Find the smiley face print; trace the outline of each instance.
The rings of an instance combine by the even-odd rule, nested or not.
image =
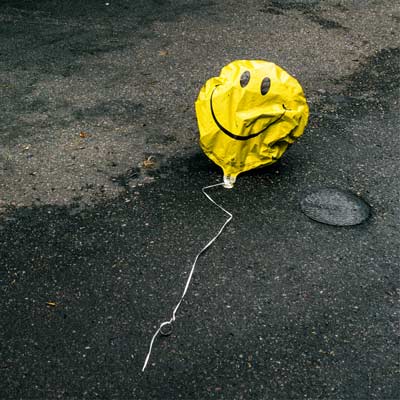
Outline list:
[[[201,90],[196,103],[196,111],[200,134],[200,144],[205,153],[224,170],[224,175],[234,178],[240,173],[253,168],[273,163],[280,158],[289,145],[295,141],[303,132],[308,119],[308,108],[303,91],[299,83],[283,69],[272,63],[259,60],[248,61],[243,60],[230,63],[221,70],[220,76],[208,80]]]

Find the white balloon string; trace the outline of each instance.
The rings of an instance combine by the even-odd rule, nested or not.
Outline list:
[[[153,336],[150,343],[148,352],[142,369],[142,373],[144,371],[147,365],[150,358],[154,342],[159,333],[162,332],[162,328],[168,325],[171,325],[176,319],[176,314],[186,294],[190,284],[195,268],[197,262],[199,258],[216,240],[220,236],[224,229],[227,225],[232,219],[233,215],[224,208],[214,200],[206,192],[206,190],[219,186],[223,186],[224,182],[204,187],[202,189],[203,194],[215,205],[228,215],[228,218],[222,226],[216,235],[204,246],[196,256],[193,263],[183,292],[179,301],[173,310],[171,319],[167,321],[162,322],[157,330]]]

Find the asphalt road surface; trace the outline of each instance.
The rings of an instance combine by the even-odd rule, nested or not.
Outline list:
[[[400,398],[400,278],[400,112],[400,7],[390,0],[185,1],[1,0],[0,11],[0,399],[268,399],[394,400]],[[241,175],[233,191],[215,187],[211,195],[235,216],[213,247],[200,259],[189,292],[178,313],[171,336],[157,338],[147,370],[141,371],[151,337],[160,322],[168,318],[184,287],[194,257],[225,221],[225,215],[201,194],[201,187],[221,181],[221,170],[205,157],[198,145],[198,133],[193,104],[203,83],[234,59],[264,59],[275,62],[297,77],[305,90],[311,114],[304,136],[273,166]],[[334,227],[313,221],[300,211],[300,202],[309,192],[328,186],[352,191],[372,206],[369,220],[352,227]]]

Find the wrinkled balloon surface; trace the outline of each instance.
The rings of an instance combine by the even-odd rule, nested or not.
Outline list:
[[[260,60],[239,60],[229,64],[221,70],[220,76],[209,79],[201,89],[195,104],[200,136],[200,145],[207,156],[223,169],[225,178],[234,182],[239,173],[258,167],[274,163],[280,158],[289,145],[301,136],[308,121],[309,109],[301,86],[296,79],[274,63]]]

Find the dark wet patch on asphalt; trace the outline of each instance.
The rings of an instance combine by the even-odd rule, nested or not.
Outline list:
[[[71,18],[85,17],[89,15],[101,18],[113,17],[120,16],[121,10],[125,10],[131,15],[138,18],[138,21],[142,23],[148,23],[150,19],[163,19],[172,21],[179,17],[182,13],[192,12],[202,14],[207,12],[208,8],[214,7],[215,3],[210,1],[177,1],[172,3],[156,0],[137,0],[133,2],[120,1],[99,3],[97,0],[87,0],[77,6],[74,0],[70,0],[58,2],[47,0],[42,1],[10,0],[4,0],[2,5],[10,7],[10,12],[14,12],[18,16],[18,12],[24,15],[30,16],[34,13],[43,17],[54,17],[65,16]]]
[[[335,80],[338,85],[345,83],[346,87],[345,94],[358,96],[362,95],[366,96],[371,95],[375,95],[380,102],[384,105],[389,105],[393,99],[393,96],[397,97],[400,86],[400,47],[395,48],[385,48],[366,58],[354,72],[343,81]]]
[[[374,112],[381,113],[392,109],[393,102],[397,101],[399,86],[400,88],[400,48],[383,49],[372,56],[365,59],[353,73],[349,76],[334,80],[334,82],[340,89],[336,94],[331,94],[324,91],[319,95],[319,99],[311,109],[310,118],[310,125],[316,124],[321,127],[335,127],[340,128],[348,124],[348,119],[353,120],[364,115]]]
[[[394,319],[390,304],[395,294],[392,283],[396,273],[395,265],[387,259],[385,265],[377,265],[370,257],[384,253],[384,244],[374,238],[374,226],[369,226],[333,231],[303,219],[297,205],[298,188],[291,180],[291,173],[275,173],[287,169],[280,164],[247,175],[240,180],[236,191],[216,191],[214,195],[228,205],[234,216],[233,224],[201,262],[172,336],[157,340],[148,373],[141,377],[139,373],[155,323],[169,313],[180,292],[193,256],[225,218],[204,199],[200,191],[201,186],[218,180],[221,172],[199,151],[186,159],[178,158],[155,170],[156,181],[112,200],[99,201],[95,206],[81,208],[76,205],[61,207],[50,206],[9,209],[8,220],[2,220],[0,256],[6,272],[5,285],[0,286],[0,292],[3,297],[2,317],[5,322],[3,333],[8,339],[3,361],[7,368],[7,385],[19,393],[40,393],[43,397],[50,396],[49,387],[80,394],[81,387],[75,376],[82,376],[85,389],[105,395],[110,392],[123,397],[128,391],[137,390],[141,397],[165,398],[165,394],[183,393],[192,398],[205,398],[208,389],[222,382],[226,385],[242,382],[243,376],[259,384],[278,379],[297,393],[322,397],[327,393],[341,393],[337,380],[349,390],[352,383],[361,387],[369,373],[374,374],[369,358],[377,356],[376,345],[383,346],[385,354],[392,348],[386,336],[380,340],[379,329]],[[21,384],[15,362],[25,366],[30,376]],[[46,370],[46,385],[35,389],[33,384],[39,381]],[[387,372],[393,363],[387,354],[382,368]],[[200,378],[208,382],[207,387],[198,387]],[[60,383],[59,373],[72,370],[73,374],[65,373]],[[163,168],[174,169],[162,177]],[[363,249],[359,252],[351,251],[355,245]],[[305,368],[308,383],[303,385]],[[50,301],[56,303],[52,308],[45,304]],[[375,240],[374,249],[369,248],[371,240]],[[351,383],[346,380],[347,374],[352,374]],[[133,167],[131,175],[140,174]]]
[[[172,2],[165,2],[141,0],[133,2],[99,2],[95,0],[89,0],[77,6],[75,1],[42,1],[4,0],[2,4],[5,14],[21,20],[17,24],[12,21],[1,22],[6,34],[15,37],[28,35],[25,25],[29,25],[29,35],[49,39],[40,42],[40,46],[36,49],[30,45],[31,41],[26,39],[27,45],[23,52],[8,58],[7,64],[11,71],[17,68],[23,70],[28,69],[39,74],[53,74],[67,77],[80,69],[80,59],[89,55],[99,55],[124,49],[135,45],[135,41],[155,37],[150,27],[155,21],[175,21],[181,16],[187,14],[194,14],[200,17],[212,16],[215,3],[208,1]],[[113,24],[118,24],[121,13],[129,14],[130,22],[129,31],[114,29]],[[3,51],[6,57],[9,52],[14,52],[13,41],[5,41]],[[85,28],[89,20],[98,25],[96,30]]]

